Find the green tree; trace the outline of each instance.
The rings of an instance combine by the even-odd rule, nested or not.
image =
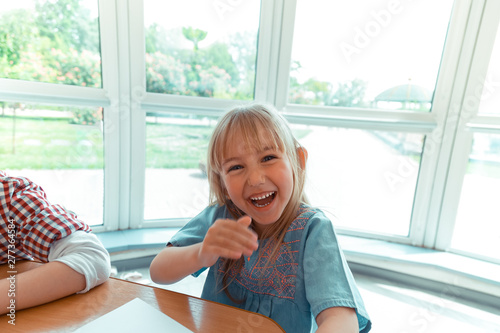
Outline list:
[[[326,105],[340,106],[353,107],[363,107],[367,105],[364,100],[364,96],[366,91],[366,82],[360,79],[355,79],[353,80],[339,83],[336,91]]]
[[[207,37],[208,32],[190,27],[186,27],[167,31],[157,24],[152,24],[146,30],[146,72],[147,90],[153,92],[210,97],[244,99],[249,100],[253,98],[254,92],[256,53],[256,33],[240,33],[229,36],[228,42],[216,42],[202,48],[199,44]],[[181,48],[182,42],[186,40],[192,42],[193,48]]]
[[[157,52],[160,52],[166,55],[170,55],[174,53],[174,48],[177,41],[172,41],[172,37],[176,35],[175,31],[166,31],[165,28],[157,23],[154,23],[145,29],[145,38],[146,54],[153,54]]]
[[[0,17],[0,76],[5,77],[9,67],[18,64],[21,58],[23,52],[28,51],[35,38],[38,34],[38,30],[34,23],[34,18],[30,10],[23,9],[18,9],[3,13]]]
[[[299,82],[298,75],[302,67],[299,61],[293,61],[291,66],[289,88],[289,101],[292,103],[314,105],[326,105],[330,98],[332,89],[331,84],[325,81],[320,81],[314,78],[310,78],[303,83]]]
[[[256,69],[257,51],[257,33],[250,31],[240,32],[230,35],[229,50],[238,71],[238,83],[234,77],[232,83],[237,87],[236,94],[236,98],[244,100],[250,100],[254,97]]]
[[[187,94],[186,77],[185,71],[187,70],[186,65],[173,57],[160,52],[156,52],[152,54],[146,54],[146,81],[147,91],[152,92],[185,95]]]
[[[96,18],[92,19],[90,10],[82,5],[80,0],[68,0],[46,1],[37,0],[35,5],[36,19],[36,24],[39,29],[41,37],[46,37],[52,41],[52,47],[60,49],[74,49],[80,52],[84,50],[90,51],[95,53],[99,52],[98,38],[99,34]]]
[[[239,84],[239,73],[235,63],[229,51],[228,44],[217,42],[212,44],[205,49],[200,50],[201,55],[200,58],[200,64],[203,68],[208,69],[214,67],[222,69],[230,76],[232,85],[235,86]]]
[[[206,38],[208,32],[199,29],[195,29],[191,27],[183,27],[182,29],[182,33],[186,39],[194,43],[194,51],[198,51],[199,47],[198,44]]]

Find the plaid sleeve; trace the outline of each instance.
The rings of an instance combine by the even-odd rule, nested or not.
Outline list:
[[[13,249],[16,258],[23,259],[35,258],[44,262],[48,262],[48,256],[52,243],[65,237],[78,230],[89,232],[91,227],[79,220],[75,214],[65,209],[60,205],[54,205],[49,202],[43,189],[26,178],[22,177],[7,177],[0,174],[1,185],[0,190],[0,217],[7,222],[6,227],[2,224],[1,251],[1,263],[7,262],[7,249],[9,242],[14,235],[11,230],[15,228],[15,247],[9,246],[11,256]]]

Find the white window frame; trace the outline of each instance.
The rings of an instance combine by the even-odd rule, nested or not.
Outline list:
[[[460,252],[450,248],[451,237],[473,132],[500,133],[500,116],[477,116],[477,109],[463,109],[464,100],[478,92],[478,78],[485,77],[493,43],[500,19],[500,0],[456,0],[452,12],[431,111],[427,113],[401,112],[389,110],[300,105],[288,103],[288,89],[296,5],[296,0],[265,0],[261,6],[255,88],[255,101],[274,104],[291,123],[332,126],[348,128],[419,133],[426,136],[412,213],[409,237],[394,236],[348,230],[339,228],[339,233],[390,241],[448,251]],[[28,102],[80,106],[104,107],[104,176],[104,225],[92,227],[96,232],[103,231],[164,226],[178,227],[187,222],[185,218],[144,221],[145,178],[146,112],[176,112],[217,116],[240,101],[211,98],[148,93],[145,84],[145,49],[144,0],[98,0],[99,10],[103,89],[5,79],[0,79],[0,101]]]
[[[493,48],[500,23],[500,1],[486,0],[481,8],[476,8],[476,15],[481,17],[480,21],[471,33],[476,31],[476,35],[470,37],[470,44],[474,43],[473,54],[470,58],[469,68],[467,78],[463,83],[463,93],[459,95],[460,101],[455,120],[455,127],[449,126],[456,131],[455,139],[453,144],[448,162],[449,171],[445,179],[442,194],[442,207],[438,217],[439,223],[437,228],[434,247],[438,249],[464,255],[473,256],[477,258],[491,261],[491,258],[485,258],[479,255],[465,252],[451,247],[452,237],[465,174],[469,160],[474,133],[485,133],[500,134],[500,116],[492,116],[478,115],[480,101],[484,87],[490,60]],[[500,259],[495,261],[500,264]],[[481,14],[477,13],[482,9]]]

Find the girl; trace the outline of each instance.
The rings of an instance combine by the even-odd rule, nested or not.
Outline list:
[[[210,187],[210,206],[184,226],[170,241],[167,247],[155,257],[150,268],[151,278],[158,283],[174,283],[190,274],[198,276],[205,268],[210,267],[201,297],[263,314],[273,319],[288,332],[309,332],[318,325],[318,332],[369,332],[371,324],[355,282],[340,249],[330,220],[319,210],[309,206],[304,193],[305,169],[307,154],[294,137],[284,118],[271,107],[260,105],[251,105],[234,109],[224,115],[216,126],[209,145],[207,171]]]

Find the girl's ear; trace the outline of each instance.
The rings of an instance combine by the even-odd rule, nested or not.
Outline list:
[[[307,152],[306,148],[302,147],[298,147],[297,149],[297,153],[299,158],[300,166],[303,169],[305,169],[308,156],[308,152]]]

